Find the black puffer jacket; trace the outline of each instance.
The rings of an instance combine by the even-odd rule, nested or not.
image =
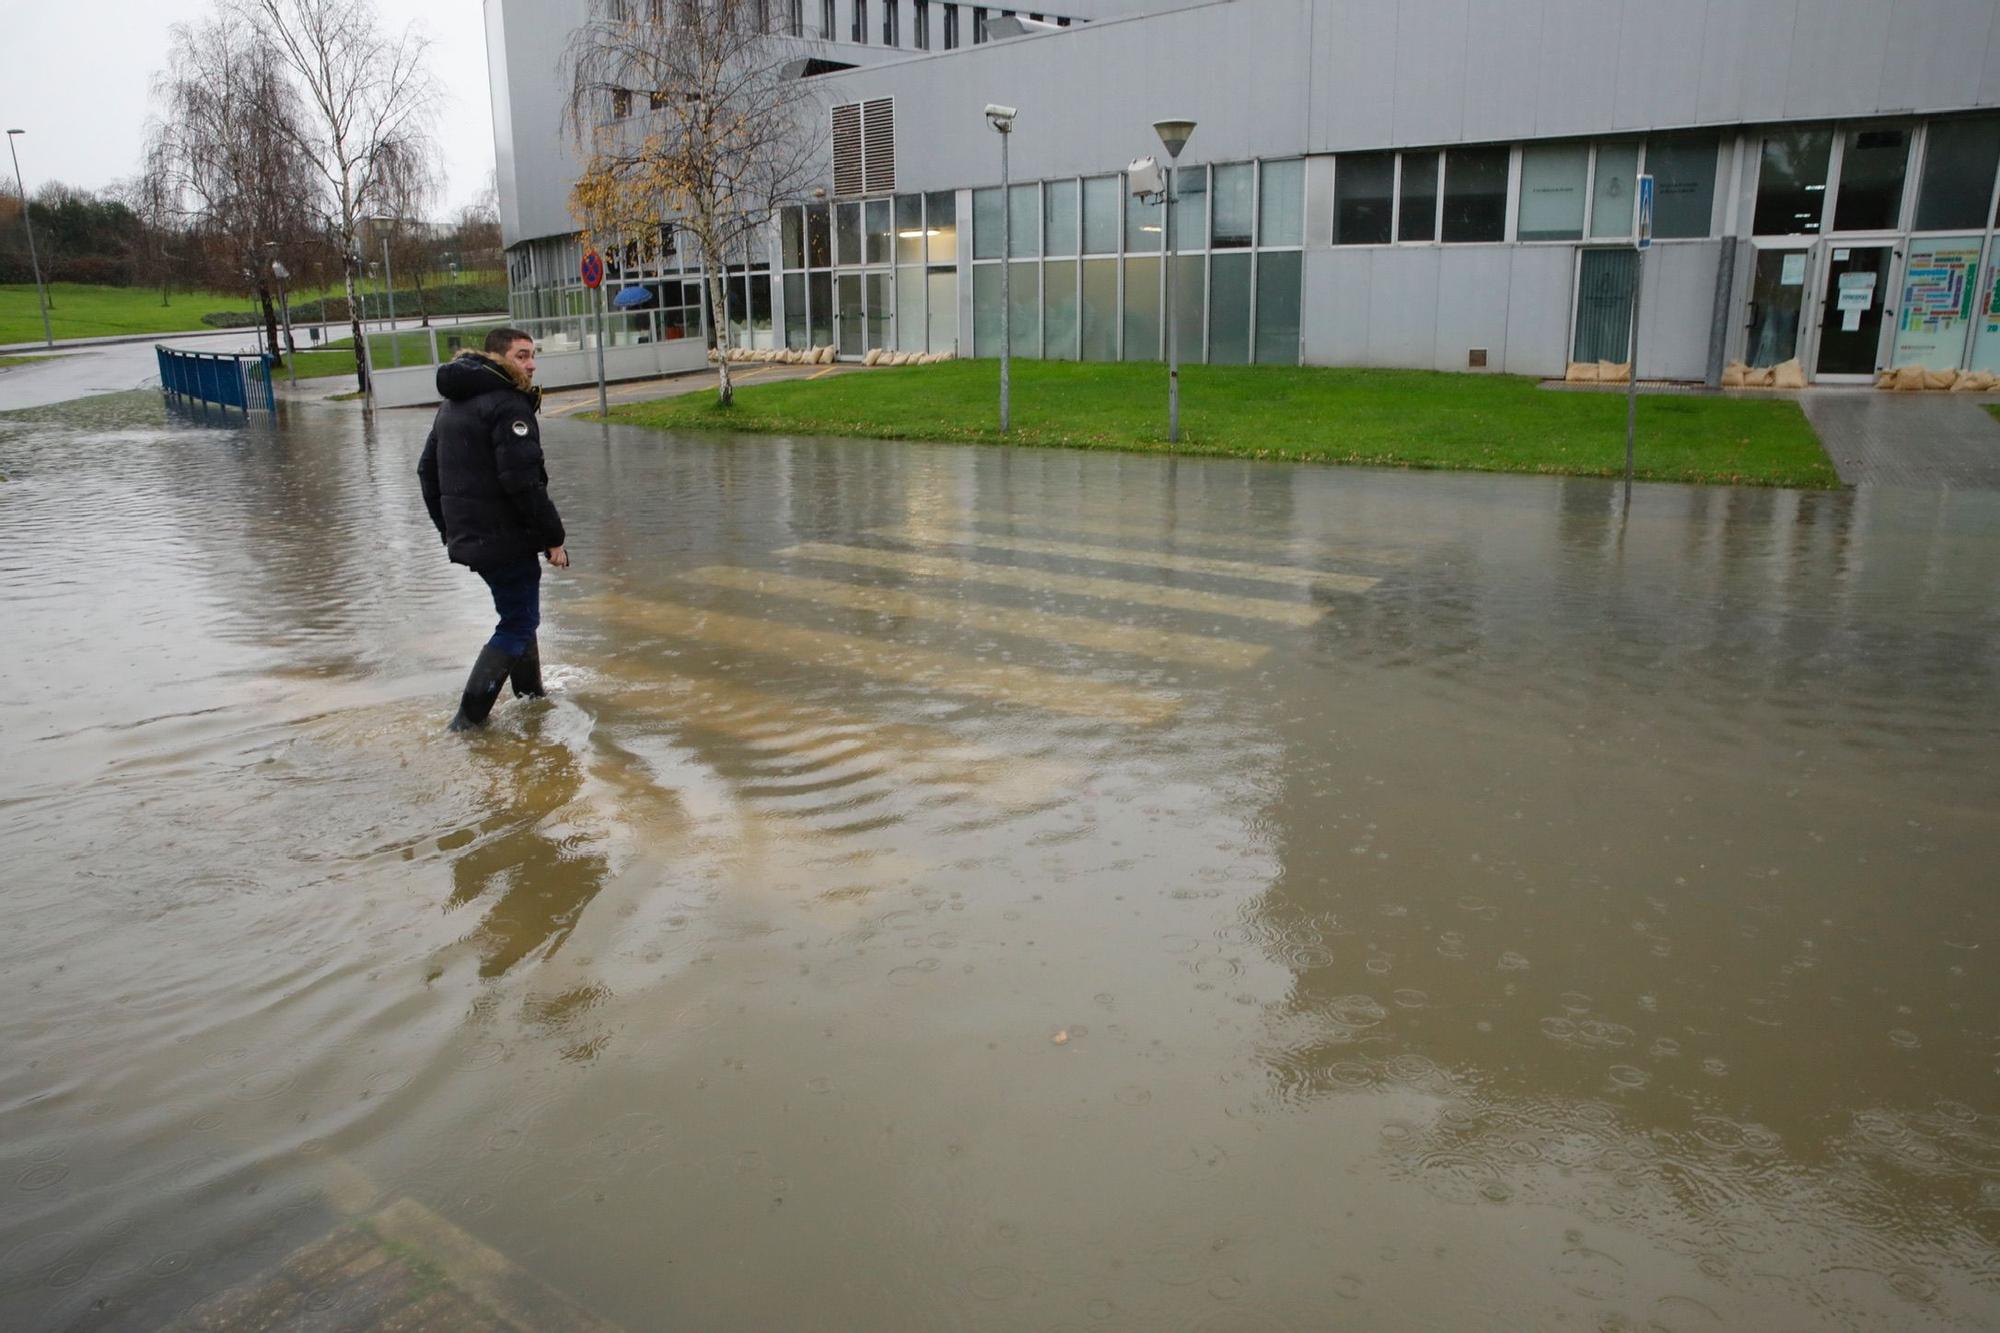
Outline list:
[[[491,568],[565,544],[565,530],[550,496],[535,414],[540,392],[518,383],[508,364],[479,352],[463,352],[439,368],[435,383],[445,402],[438,412],[418,467],[425,503],[453,561],[476,569]]]

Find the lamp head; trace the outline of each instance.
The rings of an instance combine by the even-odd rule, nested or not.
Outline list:
[[[5,132],[9,136],[22,135],[26,133],[25,129],[11,128]]]
[[[1010,133],[1017,112],[1017,108],[988,103],[983,111],[990,124],[996,131],[1002,134]]]
[[[1154,128],[1171,160],[1176,159],[1195,130],[1197,122],[1187,117],[1155,121]]]

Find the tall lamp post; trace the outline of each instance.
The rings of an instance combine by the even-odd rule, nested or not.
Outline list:
[[[368,221],[385,225],[382,237],[382,244],[388,319],[394,365],[400,369],[400,342],[396,332],[396,322],[393,286],[393,270],[390,259],[390,229],[394,227],[397,219],[381,216],[371,216]]]
[[[988,103],[984,113],[993,129],[1001,136],[1002,271],[1002,341],[1000,375],[1000,431],[1004,434],[1010,430],[1011,295],[1011,204],[1009,178],[1008,146],[1017,109]]]
[[[46,345],[53,349],[52,332],[45,289],[40,271],[29,212],[29,203],[22,178],[14,138],[25,133],[22,129],[14,128],[6,131],[17,180],[17,186],[23,210],[23,220],[27,233]]]
[[[1163,119],[1154,123],[1154,128],[1169,157],[1165,180],[1164,199],[1165,299],[1167,306],[1167,333],[1169,376],[1169,443],[1176,443],[1180,440],[1178,381],[1178,312],[1174,297],[1174,279],[1176,238],[1173,226],[1174,168],[1179,154],[1197,126],[1193,119]]]

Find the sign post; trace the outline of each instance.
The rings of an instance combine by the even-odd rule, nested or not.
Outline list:
[[[604,342],[603,303],[601,286],[604,274],[603,259],[594,249],[585,249],[580,265],[580,274],[583,284],[595,295],[595,321],[597,381],[600,417],[608,419],[608,402],[606,388]]]
[[[1637,176],[1635,195],[1635,252],[1628,352],[1628,394],[1625,448],[1625,483],[1626,499],[1629,504],[1634,467],[1640,314],[1644,257],[1651,244],[1654,195],[1654,177],[1648,173]]]

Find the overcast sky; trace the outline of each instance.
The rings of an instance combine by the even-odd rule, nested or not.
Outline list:
[[[210,11],[212,0],[65,0],[59,3],[0,0],[0,127],[28,131],[16,144],[29,193],[52,178],[93,190],[134,174],[138,167],[153,75],[164,67],[168,30],[174,23],[196,21]],[[447,178],[435,214],[445,219],[483,190],[494,163],[481,0],[377,0],[378,11],[391,29],[413,22],[430,37],[432,71],[446,93],[437,128]]]

